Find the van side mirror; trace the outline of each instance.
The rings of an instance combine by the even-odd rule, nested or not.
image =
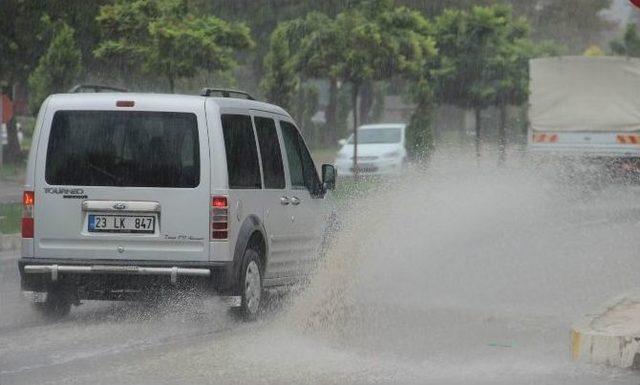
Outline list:
[[[343,139],[338,140],[338,143],[340,146],[344,146],[347,142],[347,140],[343,138]]]
[[[337,173],[334,166],[329,164],[322,164],[322,175],[323,189],[326,191],[335,189]]]

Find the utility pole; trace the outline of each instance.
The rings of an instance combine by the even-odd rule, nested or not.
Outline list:
[[[2,97],[2,93],[0,91],[0,171],[3,167],[3,148],[4,146],[3,141],[3,137],[2,133],[7,131],[5,127],[3,130],[4,124],[4,113],[3,108],[4,102]]]

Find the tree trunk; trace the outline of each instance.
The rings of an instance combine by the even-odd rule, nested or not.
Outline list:
[[[370,115],[371,109],[373,105],[374,99],[374,89],[372,81],[366,81],[362,86],[360,92],[360,101],[359,112],[360,122],[363,124],[369,123],[370,119]]]
[[[304,78],[300,77],[300,79],[297,90],[295,98],[292,102],[292,107],[294,116],[292,117],[298,122],[298,127],[301,132],[304,132],[306,128],[304,126],[305,122],[304,121],[305,99]]]
[[[481,108],[477,107],[474,108],[475,116],[475,145],[476,155],[478,162],[479,162],[481,155],[481,128],[482,130],[481,121]]]
[[[358,180],[358,164],[357,160],[358,154],[357,149],[358,151],[358,133],[357,129],[358,125],[358,104],[357,104],[360,85],[355,82],[352,87],[352,95],[353,117],[353,141],[354,145],[353,150],[353,172],[354,180]]]
[[[421,165],[425,163],[424,161],[429,157],[431,153],[432,138],[429,123],[430,108],[427,107],[427,103],[421,101],[417,104],[416,108],[411,116],[409,124],[405,131],[405,139],[408,158],[417,164]]]
[[[337,137],[337,115],[338,95],[338,91],[337,80],[334,76],[330,78],[329,93],[329,100],[327,106],[325,110],[326,130],[326,137],[325,144],[333,146],[338,138]]]
[[[170,90],[170,94],[171,92],[173,95],[175,88],[175,80],[173,75],[169,73],[168,78]]]
[[[7,151],[6,158],[9,163],[14,163],[18,161],[22,158],[22,153],[18,139],[16,123],[15,115],[9,121],[7,124]]]
[[[499,158],[498,161],[499,165],[504,165],[506,158],[506,128],[507,112],[507,108],[506,104],[502,103],[499,106],[500,115],[498,131]]]
[[[6,130],[7,128],[7,145],[6,154],[4,154],[5,159],[7,159],[8,163],[14,163],[19,161],[22,157],[22,153],[18,139],[15,115],[15,110],[14,115],[7,123]],[[8,93],[11,103],[14,103],[16,95],[15,96],[15,91],[19,85],[14,83]]]

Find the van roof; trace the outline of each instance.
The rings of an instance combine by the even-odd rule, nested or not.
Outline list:
[[[195,95],[148,93],[133,93],[104,92],[100,93],[87,93],[55,94],[48,97],[48,106],[54,109],[116,109],[116,101],[131,101],[135,103],[134,110],[142,109],[147,110],[152,110],[156,108],[160,110],[187,110],[202,106],[205,100],[223,108],[244,108],[269,112],[290,117],[288,113],[280,107],[269,103],[238,98],[218,97],[206,97]]]

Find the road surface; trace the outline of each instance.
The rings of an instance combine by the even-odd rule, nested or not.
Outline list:
[[[279,311],[269,311],[261,321],[245,324],[232,320],[215,299],[184,296],[156,306],[126,303],[88,303],[73,309],[69,319],[54,323],[39,319],[19,296],[16,253],[0,253],[0,384],[293,384],[638,384],[640,376],[632,372],[570,362],[569,330],[572,322],[611,297],[640,285],[640,188],[636,186],[566,186],[520,171],[483,171],[446,167],[427,176],[395,184],[344,210],[344,227],[310,287],[300,295],[291,296]]]

